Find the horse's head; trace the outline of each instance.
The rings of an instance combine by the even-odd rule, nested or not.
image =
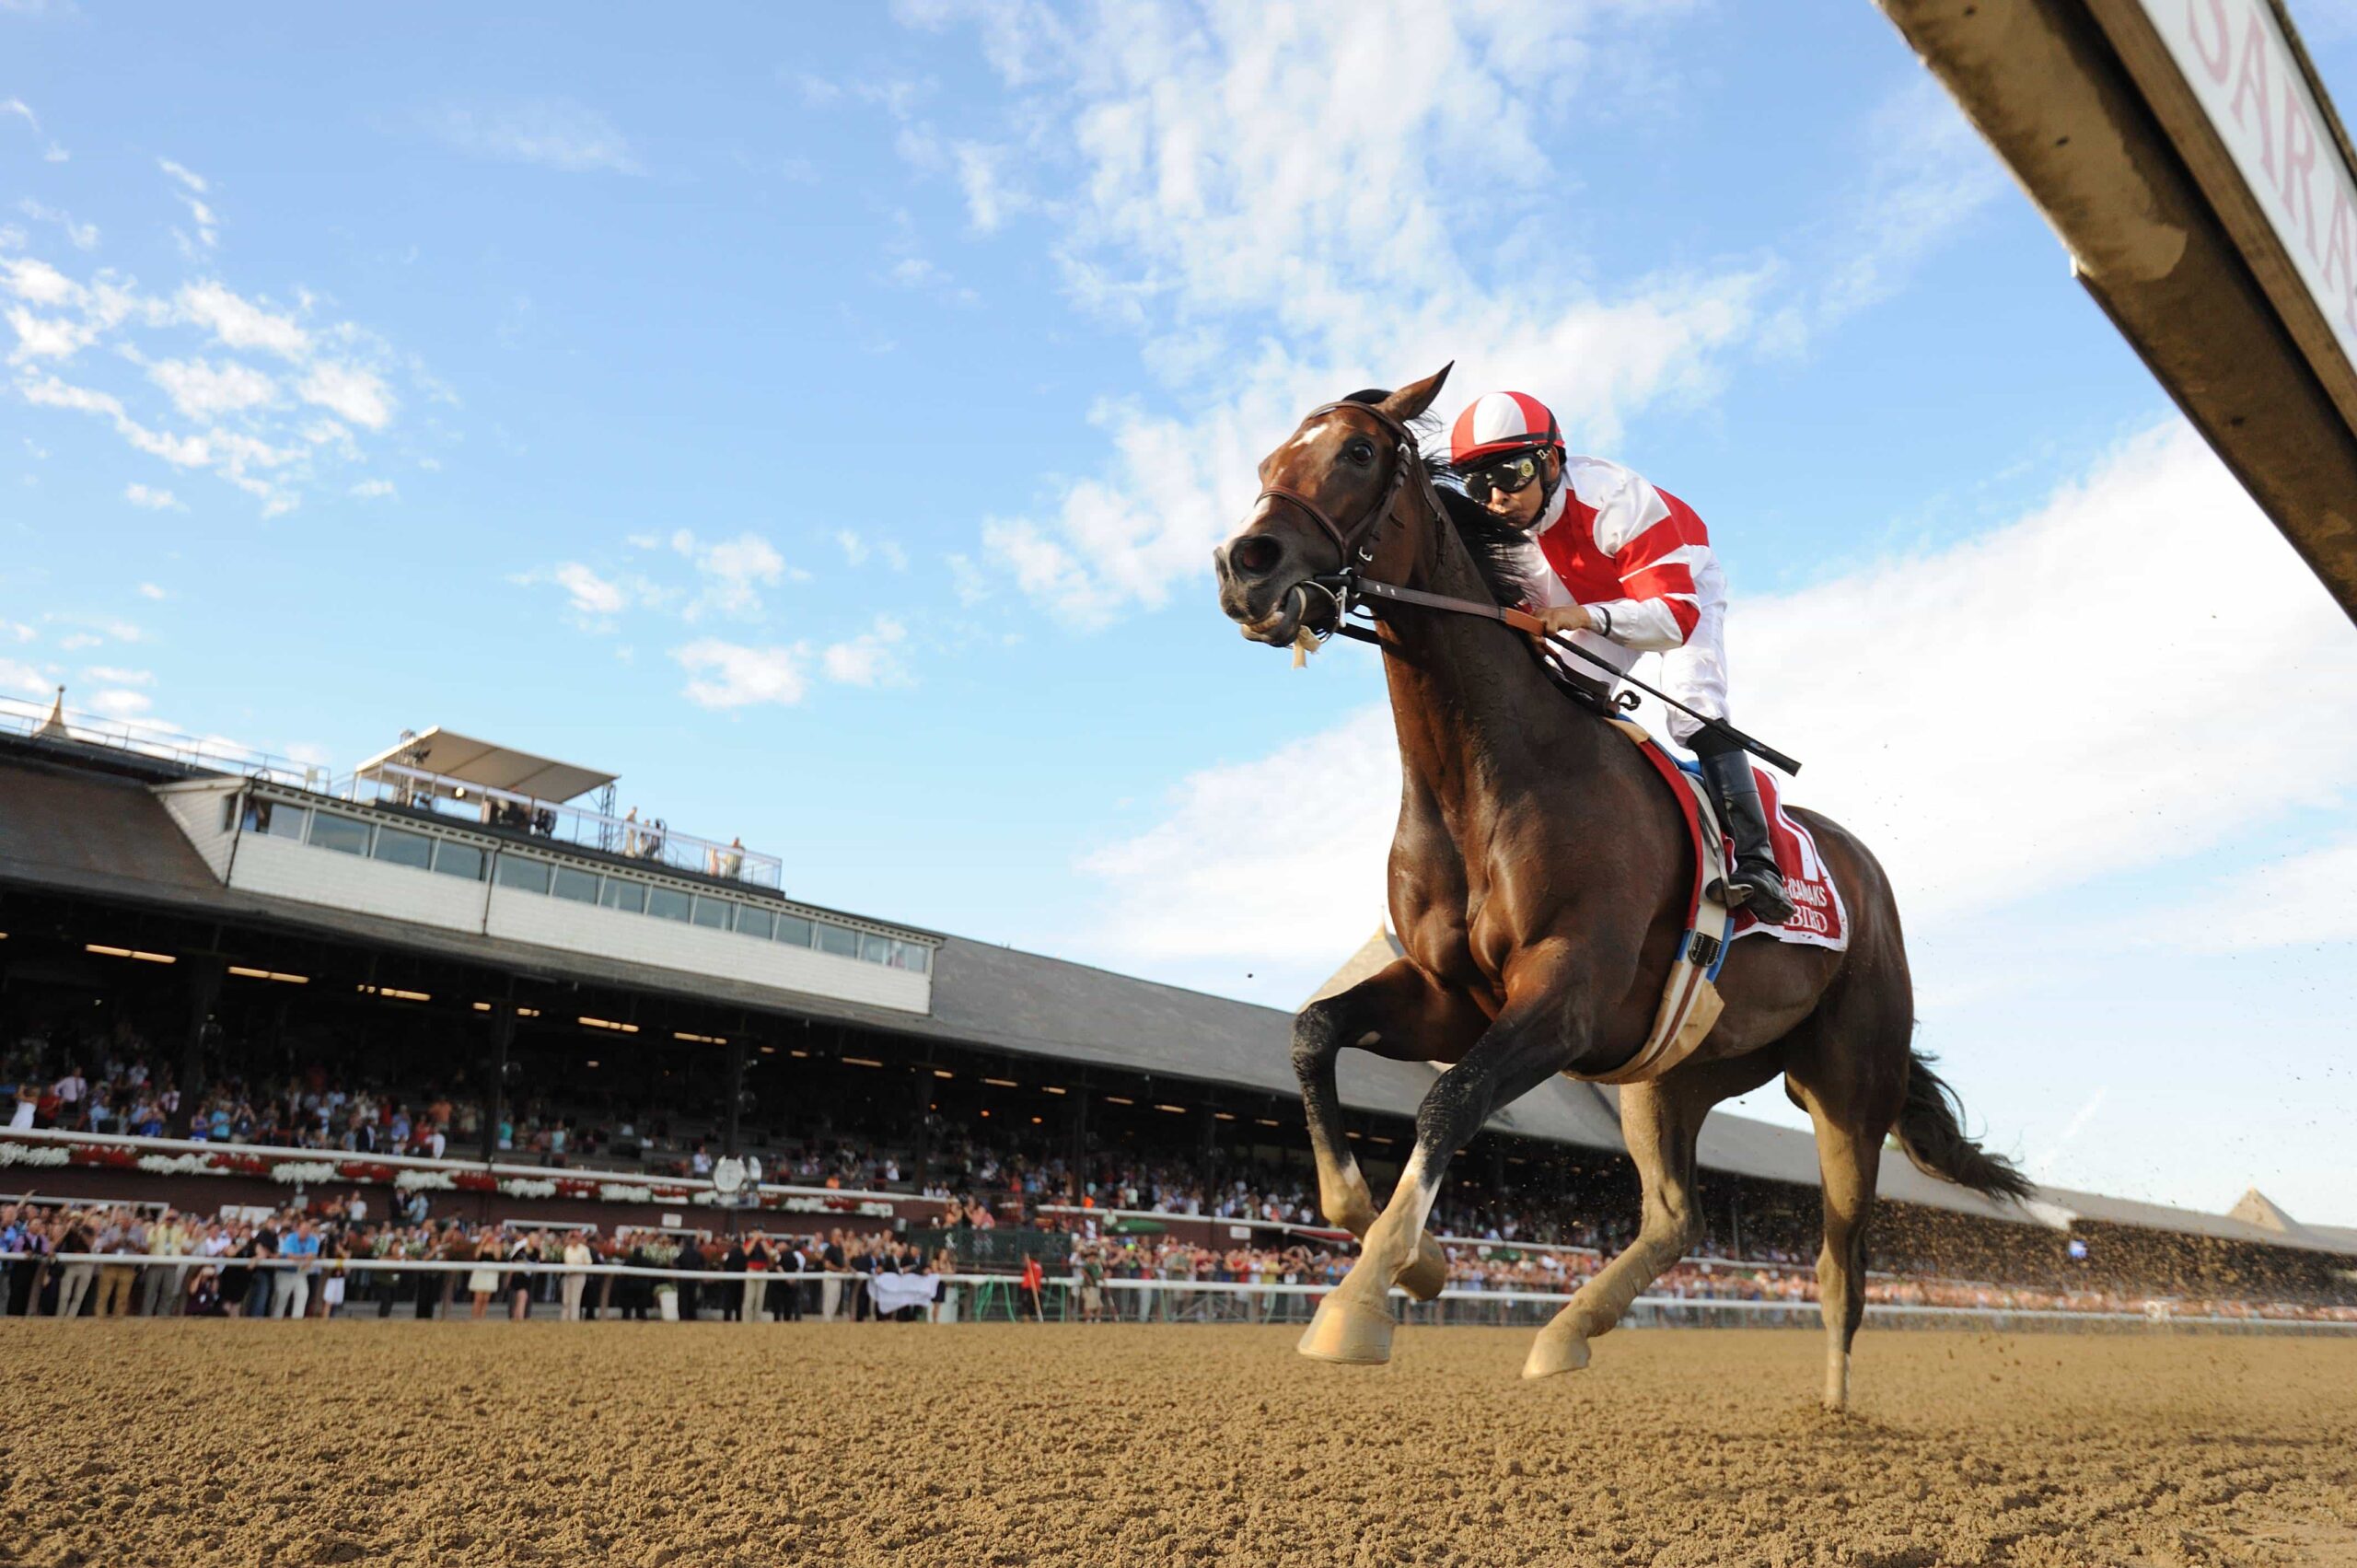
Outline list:
[[[1397,505],[1404,491],[1420,482],[1419,459],[1409,424],[1427,412],[1449,372],[1447,368],[1393,392],[1364,391],[1314,411],[1258,468],[1264,487],[1240,531],[1213,552],[1222,610],[1253,640],[1288,646],[1306,621],[1315,631],[1331,631],[1332,598],[1314,591],[1310,579],[1356,566],[1387,581],[1403,582],[1421,542],[1412,537],[1418,508]]]

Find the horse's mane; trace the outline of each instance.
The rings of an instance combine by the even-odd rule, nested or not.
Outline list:
[[[1422,459],[1442,509],[1470,554],[1479,574],[1496,604],[1509,608],[1538,598],[1526,570],[1528,539],[1523,531],[1505,526],[1456,486],[1456,477],[1444,456],[1427,454]],[[1409,427],[1420,439],[1438,435],[1444,426],[1438,419],[1428,412],[1409,423]],[[1390,389],[1367,389],[1351,393],[1340,401],[1380,404],[1391,395]]]

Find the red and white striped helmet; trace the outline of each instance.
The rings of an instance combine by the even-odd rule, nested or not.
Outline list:
[[[1450,463],[1459,468],[1506,453],[1563,447],[1562,437],[1551,411],[1537,399],[1517,391],[1487,392],[1464,408],[1450,429]]]

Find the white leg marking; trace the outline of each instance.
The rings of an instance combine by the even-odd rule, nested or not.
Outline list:
[[[1369,1047],[1378,1042],[1382,1039],[1380,1031],[1370,1030],[1365,1033],[1355,1042],[1358,1047],[1363,1048]]]

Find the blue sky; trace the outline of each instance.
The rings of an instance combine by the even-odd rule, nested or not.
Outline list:
[[[2352,970],[2357,639],[2069,278],[2062,250],[1871,6],[1605,3],[1557,6],[982,6],[705,9],[691,29],[580,7],[413,7],[394,17],[7,4],[0,30],[0,688],[27,699],[63,680],[75,706],[348,767],[406,727],[442,724],[621,772],[626,805],[781,855],[797,896],[1287,1005],[1376,925],[1396,771],[1373,661],[1339,648],[1295,675],[1216,614],[1205,562],[1256,488],[1251,465],[1315,401],[1459,362],[1446,406],[1503,384],[1550,399],[1581,445],[1636,465],[1709,517],[1733,578],[1736,716],[1810,763],[1797,794],[1865,832],[1900,881],[1923,1028],[1992,1137],[2051,1180],[2218,1209],[2256,1181],[2299,1216],[2357,1224],[2345,1146],[2357,1096],[2341,985]],[[2357,33],[2300,6],[2328,85],[2357,81]]]

